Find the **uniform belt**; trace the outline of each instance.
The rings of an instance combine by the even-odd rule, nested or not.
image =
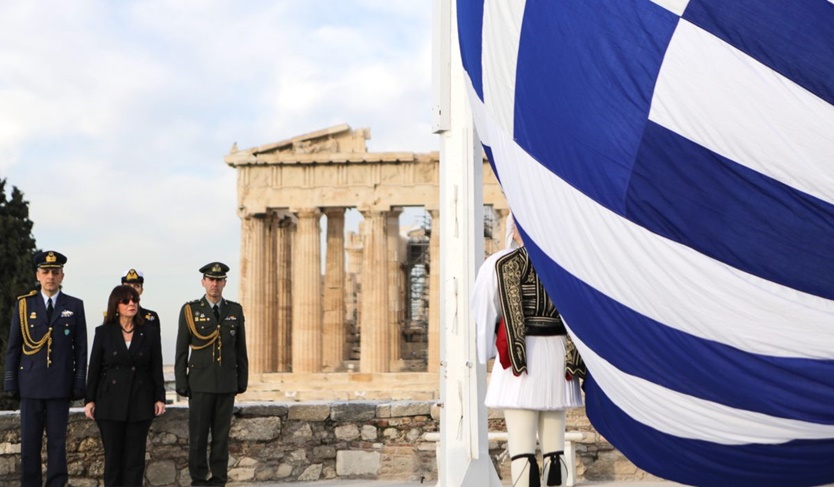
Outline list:
[[[525,336],[551,336],[566,335],[566,329],[560,317],[525,317],[524,323],[525,325]]]

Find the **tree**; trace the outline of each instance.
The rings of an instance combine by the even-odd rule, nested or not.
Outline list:
[[[6,179],[0,179],[0,284],[0,352],[3,357],[0,361],[0,377],[5,377],[5,356],[12,314],[16,302],[16,298],[34,287],[35,281],[32,257],[36,250],[36,243],[32,233],[33,224],[29,219],[29,211],[28,202],[24,200],[22,192],[16,187],[12,187],[10,198],[6,195]],[[2,397],[0,401],[0,409],[17,409],[17,402]]]

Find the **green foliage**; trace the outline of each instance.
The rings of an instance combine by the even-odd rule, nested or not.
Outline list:
[[[29,219],[29,211],[28,202],[24,200],[22,192],[12,186],[11,196],[6,193],[6,179],[0,179],[0,240],[0,349],[4,357],[0,362],[0,377],[5,377],[5,356],[12,314],[17,297],[34,288],[35,280],[32,256],[36,250],[36,243],[32,233],[33,224]],[[0,402],[0,409],[17,409],[17,402],[2,398]]]

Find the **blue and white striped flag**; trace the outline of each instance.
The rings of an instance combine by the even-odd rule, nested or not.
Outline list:
[[[477,131],[500,180],[537,269],[568,325],[593,377],[586,384],[587,412],[596,429],[638,466],[664,478],[695,485],[813,485],[834,481],[834,2],[826,0],[456,0],[459,36]]]

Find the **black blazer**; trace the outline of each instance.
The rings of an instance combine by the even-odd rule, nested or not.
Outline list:
[[[140,421],[154,418],[154,402],[165,401],[164,379],[163,375],[160,330],[157,326],[143,324],[136,326],[129,350],[123,338],[121,328],[118,322],[110,322],[96,328],[89,365],[85,403],[95,401],[95,420]]]

